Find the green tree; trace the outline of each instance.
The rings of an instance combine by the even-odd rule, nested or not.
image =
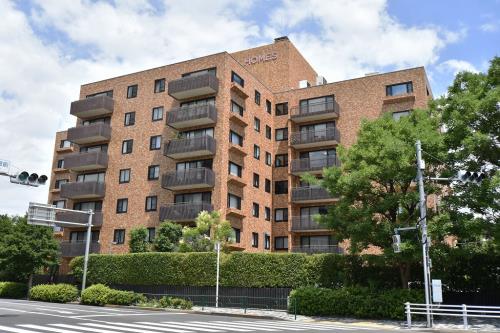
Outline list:
[[[179,242],[182,236],[182,227],[177,223],[170,221],[165,221],[161,223],[156,233],[154,243],[154,247],[155,251],[162,252],[173,252],[178,248]]]
[[[27,281],[31,275],[40,271],[45,268],[50,268],[58,264],[58,256],[59,246],[53,235],[53,230],[47,227],[28,225],[26,217],[14,216],[0,215],[0,271],[4,276],[17,281]]]
[[[147,241],[148,232],[146,228],[144,227],[138,227],[130,230],[129,245],[129,252],[131,253],[135,253],[148,252],[149,250],[149,244]]]
[[[196,227],[191,228],[187,227],[183,229],[183,237],[180,250],[184,252],[207,252],[213,250],[215,242],[220,242],[223,248],[227,248],[227,247],[234,232],[229,222],[225,220],[221,219],[220,212],[218,211],[207,212],[206,210],[199,213],[196,219]]]
[[[471,182],[455,182],[444,202],[449,213],[448,220],[449,233],[456,235],[460,242],[469,242],[473,244],[484,238],[495,238],[497,245],[500,239],[500,169],[500,85],[500,57],[495,57],[491,61],[488,73],[480,73],[462,72],[456,75],[454,82],[448,89],[447,95],[434,101],[431,108],[442,113],[442,122],[446,130],[444,137],[445,146],[450,149],[447,157],[448,175],[452,176],[459,170],[467,170],[473,172],[488,172],[490,176],[479,184]]]
[[[307,174],[304,179],[310,182],[318,182],[339,200],[330,208],[328,214],[319,221],[332,229],[339,239],[350,240],[350,251],[356,254],[372,245],[378,247],[399,267],[402,286],[406,289],[410,274],[410,265],[421,258],[420,246],[416,239],[416,233],[405,233],[402,253],[394,255],[391,247],[394,228],[412,226],[416,225],[418,213],[418,194],[414,181],[416,176],[415,147],[416,140],[421,140],[424,150],[436,156],[442,156],[442,137],[438,132],[439,120],[429,111],[415,110],[408,116],[396,121],[389,114],[372,121],[364,120],[361,125],[357,142],[349,148],[341,147],[337,150],[342,166],[325,169],[323,179],[319,181]],[[435,171],[438,166],[436,162],[431,160],[426,163],[427,172]],[[425,187],[427,193],[434,193],[439,189],[433,185]]]

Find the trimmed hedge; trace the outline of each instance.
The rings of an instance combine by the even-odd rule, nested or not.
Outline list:
[[[43,284],[32,287],[30,291],[30,300],[61,303],[71,302],[77,300],[78,296],[78,289],[74,286],[67,284]]]
[[[17,299],[24,298],[27,296],[28,289],[27,285],[23,283],[13,282],[0,282],[0,298],[13,298]]]
[[[114,290],[102,284],[95,284],[85,289],[81,296],[81,304],[103,306],[107,304],[122,305],[131,305],[146,301],[146,298],[141,294],[135,293],[131,291]]]
[[[405,315],[404,302],[420,303],[424,302],[421,290],[390,289],[383,291],[374,291],[367,288],[352,288],[333,289],[306,287],[291,291],[290,295],[289,312],[303,315],[314,316],[337,316],[361,318],[374,319],[386,319],[403,320]]]

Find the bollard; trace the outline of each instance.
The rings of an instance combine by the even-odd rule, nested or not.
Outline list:
[[[411,329],[411,314],[410,303],[408,302],[405,303],[407,318],[407,328],[410,329]]]
[[[467,312],[467,306],[464,304],[462,304],[463,317],[463,321],[464,329],[468,329]]]
[[[295,297],[294,300],[294,320],[297,320],[297,297]]]

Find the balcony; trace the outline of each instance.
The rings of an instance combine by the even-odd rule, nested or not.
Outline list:
[[[88,214],[79,213],[75,212],[63,211],[60,211],[56,212],[56,220],[61,221],[76,223],[88,223]],[[93,216],[92,217],[92,224],[94,227],[98,227],[102,226],[103,220],[103,213],[101,212],[94,212]]]
[[[109,124],[101,123],[98,123],[85,126],[79,126],[68,129],[67,138],[70,141],[79,145],[84,144],[96,143],[98,142],[109,141],[111,137],[111,128]]]
[[[214,138],[210,136],[204,136],[200,137],[181,139],[170,140],[165,146],[164,151],[164,155],[171,158],[176,159],[193,158],[214,155],[216,150],[216,142]]]
[[[176,80],[170,81],[168,85],[168,94],[174,98],[178,100],[183,100],[206,95],[215,94],[218,92],[219,80],[215,75],[208,73],[200,75],[184,77]]]
[[[177,222],[191,222],[195,220],[195,219],[201,211],[213,211],[213,205],[209,203],[199,202],[187,202],[185,203],[177,203],[165,205],[160,208],[160,221],[171,220]]]
[[[205,104],[207,105],[197,105],[182,107],[175,108],[167,113],[167,124],[172,127],[176,129],[182,129],[190,127],[201,126],[215,124],[217,120],[217,114],[215,105]]]
[[[65,168],[74,171],[84,171],[107,168],[108,162],[108,156],[106,152],[98,151],[91,151],[87,152],[83,152],[79,153],[71,154],[64,156],[64,164]]]
[[[72,242],[68,241],[60,242],[61,257],[72,257],[81,256],[85,255],[86,242],[84,241]],[[100,253],[100,243],[93,241],[90,244],[89,253]]]
[[[337,145],[340,140],[340,133],[337,128],[333,127],[325,130],[317,130],[301,131],[292,133],[290,140],[290,144],[296,149],[310,148]]]
[[[91,182],[73,182],[62,184],[61,187],[60,196],[63,198],[74,199],[78,199],[97,198],[104,197],[105,193],[105,184],[97,181],[93,181]]]
[[[109,115],[113,113],[114,109],[114,102],[113,98],[105,95],[101,95],[87,98],[82,100],[75,101],[71,103],[70,114],[84,120],[86,119]]]
[[[306,245],[308,246],[302,245],[298,245],[300,246],[293,246],[291,252],[298,253],[314,254],[325,253],[331,253],[342,254],[343,252],[342,248],[341,248],[336,245]]]
[[[336,199],[331,196],[327,190],[321,187],[295,187],[297,188],[292,188],[291,199],[293,203],[310,203],[314,202],[315,203],[330,202]]]
[[[330,120],[338,118],[340,110],[338,103],[334,100],[330,102],[325,102],[293,107],[290,112],[291,114],[291,120],[297,123],[301,123],[315,121],[326,120]]]
[[[215,176],[214,172],[210,169],[206,168],[192,168],[194,169],[179,170],[167,173],[163,175],[162,180],[162,187],[171,190],[182,190],[204,188],[209,188],[214,186],[215,182]]]
[[[340,167],[340,162],[336,156],[326,156],[326,157],[314,159],[305,158],[292,160],[291,165],[291,173],[295,175],[299,175],[305,173],[318,174],[322,174],[324,168],[333,167]]]
[[[291,225],[291,229],[293,232],[310,231],[317,231],[321,230],[322,231],[327,230],[329,229],[325,226],[318,223],[315,215],[311,215],[307,216],[293,216],[291,219],[292,223]]]

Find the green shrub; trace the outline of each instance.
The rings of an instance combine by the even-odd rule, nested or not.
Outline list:
[[[87,288],[82,292],[81,299],[81,304],[103,306],[108,303],[111,292],[111,288],[108,287],[102,284],[96,284]]]
[[[160,307],[165,308],[186,309],[191,309],[193,305],[194,304],[190,301],[185,299],[173,297],[165,296],[158,301]]]
[[[136,293],[131,291],[126,291],[110,289],[110,291],[108,297],[107,304],[122,305],[134,305],[140,302],[144,302],[148,299],[141,294]]]
[[[289,312],[303,315],[316,316],[337,316],[376,319],[387,319],[404,320],[404,303],[407,302],[419,303],[423,302],[423,292],[419,290],[389,289],[381,291],[376,291],[365,288],[349,288],[333,289],[307,287],[294,290],[290,295]]]
[[[75,301],[78,297],[78,290],[75,286],[67,284],[47,284],[43,285],[38,285],[30,289],[30,299],[33,300],[49,302],[63,303]]]
[[[17,299],[26,297],[28,289],[26,284],[22,283],[14,282],[0,282],[0,297],[3,298],[17,298]]]
[[[172,305],[172,300],[171,298],[167,296],[163,296],[159,301],[159,305],[164,308],[171,307]]]

